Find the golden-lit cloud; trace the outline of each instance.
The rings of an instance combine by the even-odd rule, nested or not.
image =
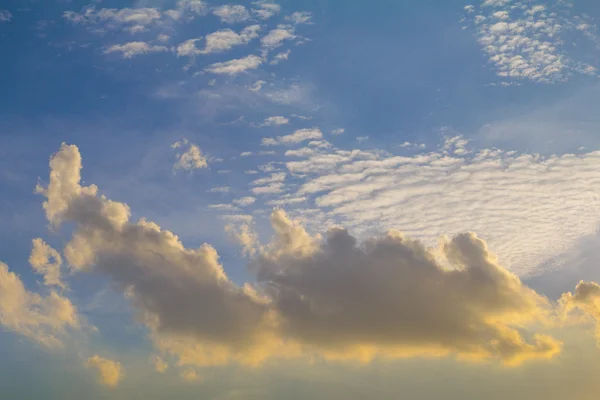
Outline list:
[[[54,348],[63,347],[63,338],[69,330],[77,330],[80,326],[79,317],[76,308],[69,299],[52,290],[49,295],[43,296],[27,290],[21,280],[15,273],[11,272],[6,264],[0,262],[0,324],[3,328],[36,341],[47,348]]]
[[[274,236],[267,245],[255,245],[251,269],[257,273],[258,284],[238,286],[228,278],[213,247],[206,243],[197,249],[186,248],[176,235],[147,220],[132,223],[128,206],[99,195],[96,186],[81,186],[81,157],[77,147],[64,144],[50,161],[51,173],[47,188],[38,188],[47,197],[44,206],[48,218],[57,228],[63,220],[75,223],[73,237],[64,249],[65,258],[74,269],[100,271],[127,293],[140,318],[150,330],[150,338],[161,353],[176,356],[178,365],[223,365],[234,361],[254,365],[276,356],[311,356],[368,361],[375,357],[450,356],[471,360],[496,359],[507,365],[517,365],[530,359],[548,359],[559,353],[562,343],[548,336],[527,331],[528,327],[544,322],[550,309],[549,301],[521,283],[518,277],[501,266],[484,241],[471,232],[441,239],[439,248],[430,248],[395,231],[361,242],[343,229],[331,229],[324,238],[310,234],[281,210],[275,210],[270,218]]]
[[[32,241],[32,245],[33,245],[31,254],[29,258],[29,263],[36,272],[44,276],[44,284],[48,286],[56,286],[64,288],[65,286],[61,279],[61,273],[60,268],[62,264],[62,257],[58,252],[47,244],[40,238],[37,238]]]
[[[122,366],[119,362],[101,357],[98,355],[94,355],[86,360],[85,365],[86,367],[95,369],[98,375],[98,380],[100,383],[109,387],[116,387],[121,380],[123,376]]]

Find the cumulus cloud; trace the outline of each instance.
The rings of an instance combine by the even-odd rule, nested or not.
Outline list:
[[[37,238],[32,241],[33,247],[29,258],[29,262],[32,268],[38,273],[44,276],[44,284],[48,286],[56,286],[61,288],[65,288],[65,284],[61,281],[61,273],[60,269],[62,264],[62,257],[58,252],[47,244],[40,238]]]
[[[257,56],[253,55],[248,56],[240,59],[236,59],[224,62],[215,63],[210,65],[206,68],[206,71],[211,73],[218,74],[236,75],[245,71],[258,68],[263,62],[263,59]]]
[[[120,363],[116,361],[100,357],[99,355],[94,355],[86,360],[84,364],[86,367],[95,369],[98,375],[98,380],[100,383],[109,387],[116,387],[122,378],[122,367]]]
[[[33,292],[28,291],[18,276],[9,270],[7,265],[0,261],[0,325],[5,329],[33,340],[48,348],[54,348],[63,347],[63,338],[69,330],[76,330],[81,326],[76,308],[69,299],[53,291],[45,297]]]
[[[281,9],[280,5],[272,3],[260,2],[255,2],[256,8],[253,8],[252,11],[255,15],[262,19],[268,19],[273,16],[279,13]]]
[[[315,139],[322,139],[322,132],[317,128],[309,128],[297,130],[293,133],[289,135],[284,136],[280,136],[276,138],[263,138],[261,142],[262,146],[283,145],[292,145],[300,143],[304,141]]]
[[[307,24],[311,23],[312,17],[312,13],[308,12],[295,12],[290,15],[286,16],[286,20],[290,21],[295,24]]]
[[[123,58],[132,58],[139,55],[143,55],[151,53],[162,52],[167,52],[168,48],[164,46],[156,45],[149,45],[148,43],[139,41],[134,41],[123,44],[115,45],[111,46],[104,51],[106,54],[113,53],[117,52],[121,54]]]
[[[0,10],[0,23],[9,22],[11,21],[13,16],[12,15],[8,10]]]
[[[277,47],[281,45],[283,41],[293,39],[295,38],[294,30],[292,26],[283,25],[279,25],[276,29],[269,31],[268,34],[261,38],[261,43],[264,47],[269,48],[273,48]]]
[[[287,51],[276,54],[270,62],[271,65],[276,65],[283,61],[288,60],[289,56],[291,53],[290,49],[289,51],[288,49]]]
[[[242,5],[224,5],[214,9],[213,13],[220,18],[222,22],[229,23],[235,23],[244,21],[250,18],[250,14],[246,8]]]
[[[573,60],[568,54],[564,44],[566,33],[576,33],[582,21],[588,16],[574,16],[569,2],[563,1],[548,6],[534,5],[527,1],[486,0],[480,9],[470,6],[465,7],[467,21],[471,21],[471,26],[490,62],[495,66],[498,76],[509,81],[530,81],[540,83],[552,83],[564,81],[574,72],[593,75],[597,71],[593,66]],[[591,24],[583,24],[583,34],[589,38],[596,38],[595,27]]]
[[[207,158],[203,154],[201,150],[197,145],[190,143],[187,139],[183,139],[183,141],[176,142],[171,146],[173,149],[184,148],[187,149],[183,152],[175,154],[177,160],[173,167],[173,171],[178,170],[190,171],[197,169],[206,168],[208,164]]]
[[[251,205],[255,203],[256,199],[257,198],[249,197],[244,197],[237,199],[233,200],[233,203],[238,206],[242,207],[246,207]]]
[[[120,9],[108,8],[103,8],[98,10],[94,7],[87,7],[80,12],[68,11],[64,12],[63,17],[73,23],[82,25],[91,26],[97,29],[104,30],[126,30],[132,33],[143,31],[148,25],[159,23],[164,15],[156,8],[148,8],[144,7],[136,8],[124,8]]]
[[[265,119],[263,123],[259,126],[263,127],[272,126],[284,125],[289,123],[289,119],[285,117],[281,116],[273,116]]]
[[[235,46],[246,44],[251,40],[258,37],[259,25],[252,25],[243,29],[239,34],[230,29],[224,29],[208,34],[205,38],[205,46],[202,50],[196,47],[196,42],[203,40],[200,38],[190,39],[183,42],[177,47],[177,56],[192,56],[226,51]]]
[[[179,365],[219,365],[233,361],[254,364],[275,356],[319,355],[327,358],[369,360],[375,357],[445,356],[450,355],[472,359],[497,359],[508,365],[517,365],[527,360],[551,358],[560,351],[560,342],[540,334],[523,334],[530,324],[544,322],[548,305],[547,300],[522,284],[518,277],[502,267],[482,239],[471,233],[441,239],[438,248],[430,248],[395,231],[361,242],[342,229],[329,230],[325,238],[309,234],[300,223],[291,219],[281,210],[275,210],[270,219],[275,236],[265,245],[257,244],[250,228],[236,231],[248,254],[254,254],[250,267],[256,272],[259,285],[238,286],[229,280],[214,248],[206,244],[196,249],[185,248],[176,235],[144,219],[132,223],[127,205],[99,196],[97,187],[80,185],[81,158],[77,147],[65,145],[52,158],[50,180],[47,188],[38,190],[47,196],[44,206],[48,219],[58,228],[62,221],[74,223],[73,235],[63,252],[75,270],[93,270],[104,274],[126,293],[141,320],[148,326],[153,344],[162,353],[177,356]],[[277,183],[282,177],[273,174],[268,181]]]
[[[205,364],[226,363],[234,354],[245,360],[260,358],[262,353],[256,353],[255,349],[270,345],[273,320],[272,312],[250,286],[239,287],[230,281],[219,262],[216,250],[207,243],[196,249],[185,248],[176,235],[145,219],[131,223],[128,205],[98,196],[96,187],[85,187],[80,184],[81,157],[76,146],[63,145],[58,153],[52,156],[50,180],[47,189],[39,189],[48,197],[44,204],[48,219],[57,225],[66,220],[73,222],[75,226],[72,239],[65,247],[64,253],[69,264],[79,271],[93,269],[110,277],[116,285],[129,294],[130,301],[138,312],[138,317],[148,325],[153,340],[158,349],[178,355],[183,362]]]
[[[439,355],[452,353],[471,358],[497,357],[508,364],[518,364],[529,358],[549,358],[558,353],[561,344],[549,337],[537,334],[529,344],[515,328],[518,324],[539,319],[547,301],[522,284],[517,277],[501,267],[483,240],[471,233],[441,240],[440,251],[426,248],[422,244],[394,231],[361,243],[343,229],[330,230],[325,240],[311,236],[297,223],[291,220],[279,209],[270,216],[275,235],[271,243],[263,248],[252,266],[258,270],[259,281],[268,282],[269,293],[282,321],[283,334],[305,344],[315,346],[332,357],[355,356],[369,358],[377,354],[393,357],[421,354]],[[441,265],[440,258],[449,264],[450,268]]]

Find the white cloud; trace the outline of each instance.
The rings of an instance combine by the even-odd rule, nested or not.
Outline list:
[[[160,22],[162,15],[158,9],[154,8],[134,8],[110,9],[104,8],[97,10],[93,7],[88,7],[79,13],[71,11],[64,12],[63,17],[68,20],[76,24],[99,27],[103,29],[112,30],[117,30],[119,29],[128,30],[132,33],[131,28],[136,26],[145,27],[154,23]]]
[[[256,199],[257,198],[251,197],[243,197],[232,201],[234,204],[241,207],[246,207],[251,205],[255,203]]]
[[[570,249],[578,238],[595,232],[600,212],[600,200],[595,194],[600,188],[594,173],[600,166],[600,153],[593,152],[585,154],[542,157],[535,154],[523,154],[499,150],[483,150],[472,153],[460,139],[447,141],[453,144],[436,152],[406,156],[396,156],[376,151],[358,151],[333,150],[325,154],[306,152],[305,159],[286,162],[287,170],[303,181],[295,196],[316,196],[310,199],[330,218],[361,232],[397,227],[429,244],[440,235],[472,230],[483,236],[496,250],[503,264],[520,273],[532,273],[545,261]],[[314,221],[315,226],[323,225],[323,221]]]
[[[250,91],[257,92],[261,90],[263,85],[267,82],[264,81],[262,80],[256,80],[252,86],[248,88]]]
[[[165,34],[159,34],[157,38],[157,40],[163,43],[165,43],[169,41],[170,40],[170,36]]]
[[[264,47],[269,48],[274,48],[280,46],[284,40],[288,40],[293,39],[296,37],[294,33],[294,28],[290,26],[283,25],[279,25],[276,29],[269,31],[268,34],[261,38],[261,43]]]
[[[289,135],[284,136],[280,136],[276,138],[263,138],[261,142],[262,146],[281,145],[291,145],[300,143],[307,140],[316,139],[322,139],[322,132],[317,128],[309,128],[307,129],[303,129],[297,130],[293,133]]]
[[[251,69],[255,69],[259,67],[262,63],[263,59],[257,56],[253,55],[248,56],[240,59],[236,59],[224,62],[215,63],[210,65],[206,68],[206,71],[211,73],[218,74],[222,74],[235,75],[246,71]]]
[[[191,143],[186,139],[180,142],[176,142],[171,146],[173,149],[182,148],[187,148],[184,152],[176,154],[176,158],[177,160],[173,167],[173,171],[178,170],[190,171],[197,169],[206,168],[208,165],[207,158],[203,154],[201,150],[197,145]]]
[[[18,276],[9,270],[7,265],[0,261],[0,325],[5,329],[33,340],[48,348],[56,348],[63,347],[62,338],[67,334],[68,330],[75,330],[80,328],[79,316],[76,308],[69,299],[52,290],[49,295],[44,297],[36,293],[28,291]]]
[[[220,18],[222,22],[229,23],[235,23],[244,21],[249,19],[250,15],[247,9],[242,5],[224,5],[214,9],[212,12]]]
[[[273,58],[270,63],[272,65],[276,65],[283,61],[288,60],[289,55],[291,54],[291,50],[287,50],[287,51],[276,54]]]
[[[232,47],[249,43],[253,39],[258,37],[259,25],[252,25],[243,29],[239,34],[230,29],[224,29],[208,34],[205,38],[205,46],[202,50],[196,47],[196,43],[202,40],[202,38],[189,39],[181,43],[177,48],[177,56],[192,56],[204,54],[208,54],[218,52],[223,52],[231,49]]]
[[[331,134],[334,135],[339,135],[344,133],[345,131],[345,129],[343,128],[338,128],[340,129],[335,129],[331,131]]]
[[[552,83],[565,81],[574,72],[595,75],[595,67],[574,60],[568,55],[564,45],[566,33],[577,31],[576,26],[581,17],[571,15],[571,11],[564,11],[560,2],[548,8],[523,1],[512,2],[501,0],[486,0],[478,14],[473,7],[466,10],[468,19],[473,21],[473,28],[481,45],[489,60],[496,68],[498,76],[510,82],[526,80],[538,83]],[[587,38],[595,37],[591,27],[585,30]]]
[[[149,45],[148,43],[138,41],[134,41],[119,45],[114,45],[108,48],[104,52],[107,54],[117,52],[121,53],[123,58],[131,58],[135,56],[158,52],[164,52],[168,51],[168,48],[164,46],[153,45]]]
[[[290,15],[291,16],[286,16],[286,20],[288,20],[295,24],[306,24],[311,23],[312,17],[312,13],[308,12],[295,12]]]
[[[60,269],[62,264],[62,258],[60,254],[46,243],[40,238],[32,240],[32,250],[29,258],[29,262],[32,268],[38,273],[44,276],[44,284],[48,286],[56,286],[61,288],[65,288],[65,284],[62,282]]]
[[[9,22],[11,21],[13,16],[12,15],[8,10],[0,10],[0,23]]]
[[[279,13],[281,9],[280,5],[272,3],[259,2],[255,2],[256,8],[252,8],[252,12],[260,18],[263,19],[267,19]]]
[[[207,192],[212,193],[227,193],[232,191],[231,187],[227,186],[223,186],[221,187],[217,187],[207,190]]]
[[[260,126],[264,127],[284,125],[289,123],[289,119],[285,117],[281,116],[273,116],[265,119],[263,123]]]
[[[97,355],[94,355],[86,360],[84,364],[86,367],[95,369],[98,375],[98,381],[102,384],[111,387],[117,386],[123,376],[122,367],[119,362],[101,357]]]

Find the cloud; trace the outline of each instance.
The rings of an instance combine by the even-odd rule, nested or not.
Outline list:
[[[33,247],[29,259],[30,266],[38,273],[44,276],[44,284],[47,286],[56,286],[61,288],[65,288],[65,284],[61,281],[61,273],[60,269],[62,264],[62,258],[58,252],[47,244],[40,238],[32,240]]]
[[[273,58],[270,63],[272,65],[276,65],[280,63],[282,61],[288,60],[289,55],[291,54],[291,50],[286,50],[288,51],[277,53]]]
[[[293,27],[284,25],[279,25],[277,29],[274,29],[268,32],[268,34],[261,38],[261,43],[263,47],[270,48],[274,48],[280,46],[284,40],[294,39],[297,36],[295,36]]]
[[[198,382],[202,380],[202,377],[198,375],[198,373],[194,370],[190,368],[186,368],[181,371],[180,375],[181,379],[182,379],[187,382]]]
[[[239,34],[230,29],[224,29],[208,34],[205,38],[205,45],[204,49],[198,49],[195,44],[202,38],[190,39],[183,42],[177,47],[177,56],[192,56],[226,51],[235,46],[246,44],[251,40],[258,37],[259,25],[252,25],[243,29]]]
[[[300,143],[307,140],[316,139],[322,139],[322,132],[317,128],[309,128],[307,129],[303,129],[297,130],[293,133],[289,135],[284,136],[280,136],[276,138],[263,138],[261,142],[262,146],[283,145],[291,145]]]
[[[286,20],[290,21],[295,24],[307,24],[311,23],[312,17],[312,13],[308,12],[295,12],[290,15],[286,16]]]
[[[224,62],[215,63],[210,65],[206,68],[206,71],[211,73],[218,74],[222,74],[235,75],[246,71],[251,69],[255,69],[259,67],[262,63],[263,59],[257,56],[253,55],[248,56],[240,59],[236,59]]]
[[[568,154],[543,157],[539,155],[492,149],[470,152],[465,143],[451,139],[442,144],[439,151],[403,156],[398,156],[378,151],[370,151],[333,149],[293,154],[303,159],[287,161],[286,169],[298,178],[299,188],[290,193],[298,197],[309,196],[308,209],[316,207],[324,212],[325,217],[364,233],[397,227],[431,245],[441,234],[453,234],[472,230],[483,236],[499,255],[502,263],[520,274],[537,273],[536,268],[552,257],[569,250],[579,237],[595,233],[600,212],[600,200],[596,195],[600,185],[595,178],[595,172],[600,166],[600,153]],[[445,151],[444,146],[451,140],[458,146]],[[312,218],[311,224],[321,227],[325,221]]]
[[[566,34],[577,32],[577,27],[585,16],[572,16],[572,11],[567,2],[558,2],[552,6],[531,5],[526,1],[486,0],[479,11],[472,7],[465,8],[467,18],[490,62],[495,66],[498,76],[509,81],[529,81],[539,83],[553,83],[565,81],[574,72],[591,75],[595,75],[595,67],[573,60],[567,54],[564,43]],[[584,24],[583,32],[589,38],[595,36],[592,25]]]
[[[111,387],[116,387],[121,380],[123,375],[121,363],[95,355],[86,360],[84,364],[86,367],[95,369],[98,374],[98,381],[102,384]]]
[[[212,193],[227,193],[232,191],[231,187],[227,186],[223,186],[221,187],[217,187],[207,190],[207,192]]]
[[[0,325],[8,330],[33,340],[48,348],[58,348],[63,347],[62,337],[66,335],[67,331],[79,329],[80,325],[77,309],[70,300],[52,290],[49,295],[44,297],[25,288],[23,283],[15,273],[10,272],[7,265],[0,261]]]
[[[13,15],[7,10],[0,10],[0,23],[10,22],[12,19]]]
[[[164,46],[150,45],[145,42],[136,41],[118,45],[113,45],[108,48],[103,52],[106,54],[117,52],[121,53],[123,58],[132,58],[135,56],[158,52],[167,52],[168,48]]]
[[[368,359],[378,353],[390,357],[419,354],[441,355],[449,352],[470,358],[496,357],[508,364],[518,364],[529,358],[550,358],[558,353],[561,344],[547,336],[535,335],[532,343],[528,343],[514,327],[543,316],[546,300],[522,284],[518,278],[500,266],[483,241],[473,234],[460,234],[451,239],[442,238],[439,253],[394,231],[361,243],[343,229],[330,230],[325,240],[311,236],[300,226],[279,210],[272,213],[271,222],[276,235],[254,261],[253,268],[257,268],[259,280],[267,282],[273,303],[282,319],[282,328],[285,336],[319,348],[331,357],[360,354]],[[442,267],[439,258],[444,259],[451,267]]]
[[[271,346],[273,315],[264,302],[249,286],[239,287],[229,280],[219,262],[216,250],[207,243],[196,249],[185,248],[176,235],[145,219],[131,223],[129,206],[97,195],[97,188],[80,186],[81,157],[77,147],[65,145],[51,159],[51,172],[48,188],[39,190],[48,197],[44,204],[48,219],[57,227],[65,220],[75,224],[73,236],[64,249],[65,258],[75,270],[93,270],[110,278],[116,286],[126,292],[140,319],[149,327],[152,341],[159,350],[177,355],[184,362],[210,365],[227,363],[233,355],[248,362],[262,357],[255,349]]]
[[[338,128],[340,129],[335,129],[331,131],[331,134],[334,135],[339,135],[344,133],[345,131],[345,129],[343,128]]]
[[[284,125],[289,123],[289,119],[282,116],[273,116],[265,119],[263,123],[259,126],[263,127],[274,126]]]
[[[183,152],[176,155],[177,160],[173,167],[173,171],[178,170],[190,171],[197,169],[206,168],[208,165],[207,158],[203,154],[200,148],[196,145],[192,143],[189,143],[187,139],[185,139],[181,142],[177,142],[172,145],[172,148],[176,149],[182,147],[187,147],[187,150]]]
[[[275,235],[267,245],[256,244],[251,229],[237,231],[240,242],[247,242],[246,251],[254,255],[249,270],[256,271],[259,286],[238,286],[229,280],[214,249],[206,244],[197,249],[185,248],[175,235],[146,220],[131,223],[128,205],[99,196],[97,187],[80,185],[81,159],[77,147],[64,145],[52,158],[50,180],[47,189],[40,189],[47,197],[44,207],[48,218],[57,229],[62,221],[74,223],[73,235],[63,252],[75,270],[93,270],[110,278],[116,286],[127,292],[139,320],[147,324],[153,344],[161,353],[176,356],[180,366],[222,365],[234,361],[247,364],[256,364],[275,356],[302,357],[313,355],[333,359],[353,359],[368,361],[375,357],[454,356],[471,359],[497,359],[508,365],[516,365],[531,359],[549,359],[560,351],[561,344],[550,337],[535,333],[524,334],[528,326],[546,321],[549,304],[547,300],[522,284],[518,277],[502,267],[482,239],[471,232],[441,239],[438,248],[430,248],[395,231],[360,242],[343,229],[331,229],[325,237],[310,234],[281,210],[274,211],[270,221]],[[269,181],[279,182],[281,177],[273,175]]]
[[[73,23],[87,26],[91,26],[97,29],[114,30],[126,30],[132,33],[143,31],[148,25],[159,23],[163,17],[159,9],[142,7],[138,8],[121,8],[123,9],[104,8],[97,10],[93,7],[88,7],[79,13],[71,11],[64,12],[63,17]]]
[[[164,373],[168,368],[169,366],[167,362],[163,360],[160,356],[152,356],[150,360],[151,364],[154,366],[156,371],[160,373]]]
[[[259,2],[255,2],[256,8],[252,8],[252,12],[260,18],[263,19],[267,19],[279,13],[281,9],[280,5],[272,3]]]
[[[250,15],[248,11],[244,6],[240,5],[224,5],[214,9],[213,13],[220,18],[222,22],[229,23],[235,23],[244,21],[250,18]]]
[[[245,197],[241,198],[234,200],[233,201],[234,204],[241,207],[246,207],[251,205],[255,203],[256,199],[257,198],[251,197]]]

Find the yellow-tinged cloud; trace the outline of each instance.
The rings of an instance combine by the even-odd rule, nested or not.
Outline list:
[[[0,261],[0,324],[6,329],[34,340],[49,348],[63,347],[62,337],[66,334],[68,329],[78,329],[80,325],[78,313],[76,308],[69,299],[53,291],[46,297],[27,290],[18,276],[14,273],[10,272],[7,265]]]
[[[311,356],[369,361],[375,357],[454,356],[471,360],[496,359],[508,365],[517,365],[527,360],[551,358],[560,351],[561,343],[548,336],[524,333],[527,327],[545,319],[549,306],[546,299],[522,284],[518,277],[502,267],[482,239],[471,232],[442,240],[440,253],[396,232],[361,242],[342,229],[331,230],[324,238],[308,234],[300,224],[289,219],[282,210],[275,210],[270,219],[275,234],[271,242],[264,246],[256,245],[252,268],[257,272],[258,286],[239,286],[228,279],[214,248],[206,244],[197,249],[186,249],[177,236],[146,220],[131,222],[128,205],[99,196],[96,186],[83,187],[80,182],[81,158],[77,147],[64,145],[52,158],[50,180],[47,188],[37,189],[47,197],[44,206],[48,219],[57,227],[64,221],[74,221],[76,228],[63,253],[71,266],[80,270],[94,269],[108,276],[127,293],[139,316],[150,329],[150,336],[159,351],[177,356],[179,365],[222,365],[233,361],[254,365],[276,356]]]
[[[123,377],[121,364],[119,362],[100,357],[99,355],[94,355],[86,360],[85,365],[86,367],[95,369],[98,374],[98,379],[101,384],[111,387],[116,387]]]

